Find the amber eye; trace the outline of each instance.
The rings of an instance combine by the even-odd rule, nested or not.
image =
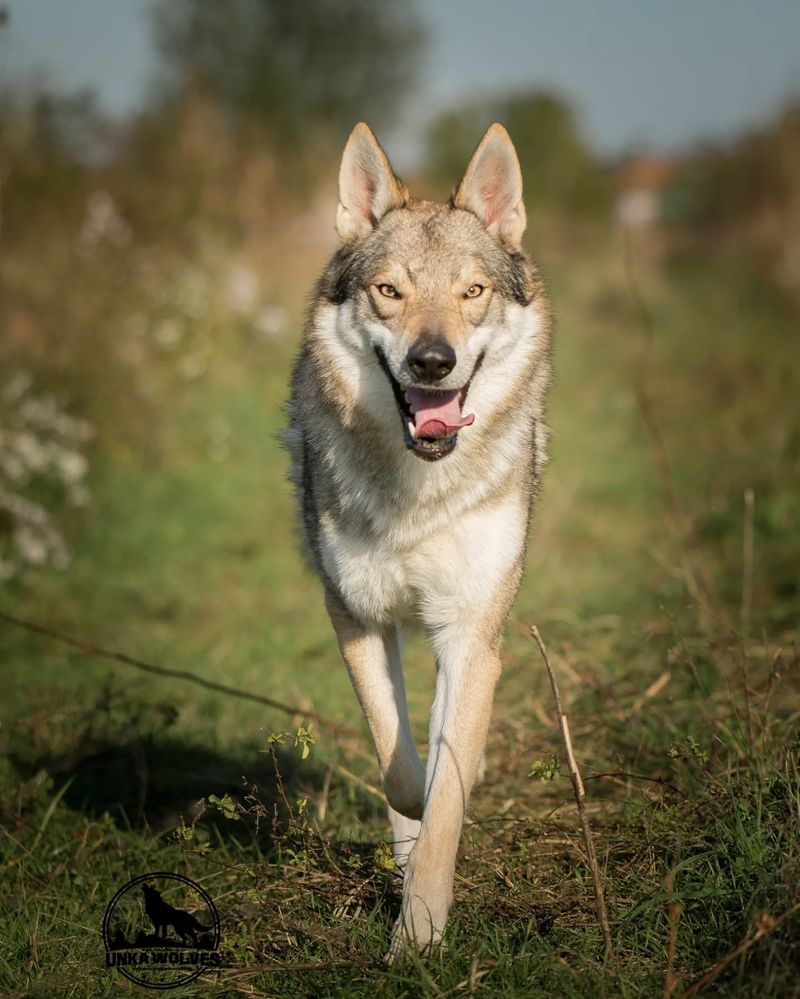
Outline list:
[[[474,284],[469,287],[465,293],[464,298],[476,298],[480,296],[484,291],[484,287],[479,284]]]
[[[397,289],[393,285],[384,283],[377,286],[378,290],[382,296],[392,299],[399,299],[401,296]]]

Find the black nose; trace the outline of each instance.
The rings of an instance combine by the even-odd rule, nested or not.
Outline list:
[[[408,366],[415,377],[421,382],[430,383],[438,382],[446,377],[455,367],[457,358],[455,352],[448,342],[442,337],[422,334],[409,351],[407,357]]]

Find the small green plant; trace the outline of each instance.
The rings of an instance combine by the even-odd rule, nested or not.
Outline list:
[[[294,748],[299,748],[301,753],[301,760],[307,759],[311,751],[311,747],[316,741],[312,734],[314,724],[310,723],[306,726],[299,726],[294,734],[284,731],[274,731],[269,733],[267,737],[267,749],[261,751],[274,753],[275,747],[285,745],[288,739],[293,739]]]
[[[307,871],[311,867],[309,856],[306,850],[302,849],[295,849],[287,847],[283,851],[282,855],[285,862],[294,867],[302,871]]]
[[[203,806],[189,825],[186,824],[184,817],[180,816],[178,826],[173,830],[170,838],[175,842],[182,851],[190,849],[192,853],[206,856],[212,852],[213,848],[208,840],[208,832],[197,825],[198,819],[205,813],[205,806]]]
[[[221,798],[213,794],[208,796],[208,802],[218,810],[226,819],[239,822],[242,809],[227,793]]]
[[[301,751],[301,759],[306,760],[310,753],[311,746],[315,744],[315,740],[312,735],[312,723],[305,727],[303,726],[298,727],[294,737],[294,744],[296,748],[299,747]]]
[[[704,767],[708,763],[710,758],[708,752],[704,750],[693,736],[688,735],[682,744],[671,743],[667,754],[671,760],[692,760]]]
[[[555,754],[550,754],[539,759],[533,762],[528,773],[528,778],[536,778],[543,783],[548,783],[554,781],[561,774],[560,762]]]
[[[381,841],[376,848],[374,852],[374,858],[375,866],[380,870],[396,870],[397,866],[394,859],[391,848],[386,842]]]

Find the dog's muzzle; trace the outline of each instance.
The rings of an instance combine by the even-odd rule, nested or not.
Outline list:
[[[463,416],[462,411],[470,385],[483,359],[483,353],[478,359],[467,383],[459,389],[438,389],[431,387],[430,381],[439,381],[452,371],[456,362],[455,352],[444,341],[447,351],[443,350],[440,343],[423,340],[417,342],[408,355],[409,368],[414,372],[412,359],[429,373],[430,382],[426,385],[401,385],[392,373],[385,355],[379,347],[375,348],[377,359],[392,388],[400,416],[406,447],[419,457],[429,461],[436,461],[450,454],[456,448],[458,431],[474,422],[474,415]]]

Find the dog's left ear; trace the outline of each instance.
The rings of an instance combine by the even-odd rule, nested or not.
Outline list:
[[[369,127],[363,122],[356,125],[351,134],[344,150],[339,177],[339,204],[336,217],[336,229],[343,242],[352,243],[368,235],[386,213],[407,203],[408,192],[394,174],[386,156]]]
[[[526,215],[522,197],[522,177],[517,154],[509,134],[503,125],[494,122],[489,128],[472,156],[464,176],[457,188],[453,200],[455,207],[469,211],[476,215],[491,234],[511,250],[519,249],[526,224]]]

